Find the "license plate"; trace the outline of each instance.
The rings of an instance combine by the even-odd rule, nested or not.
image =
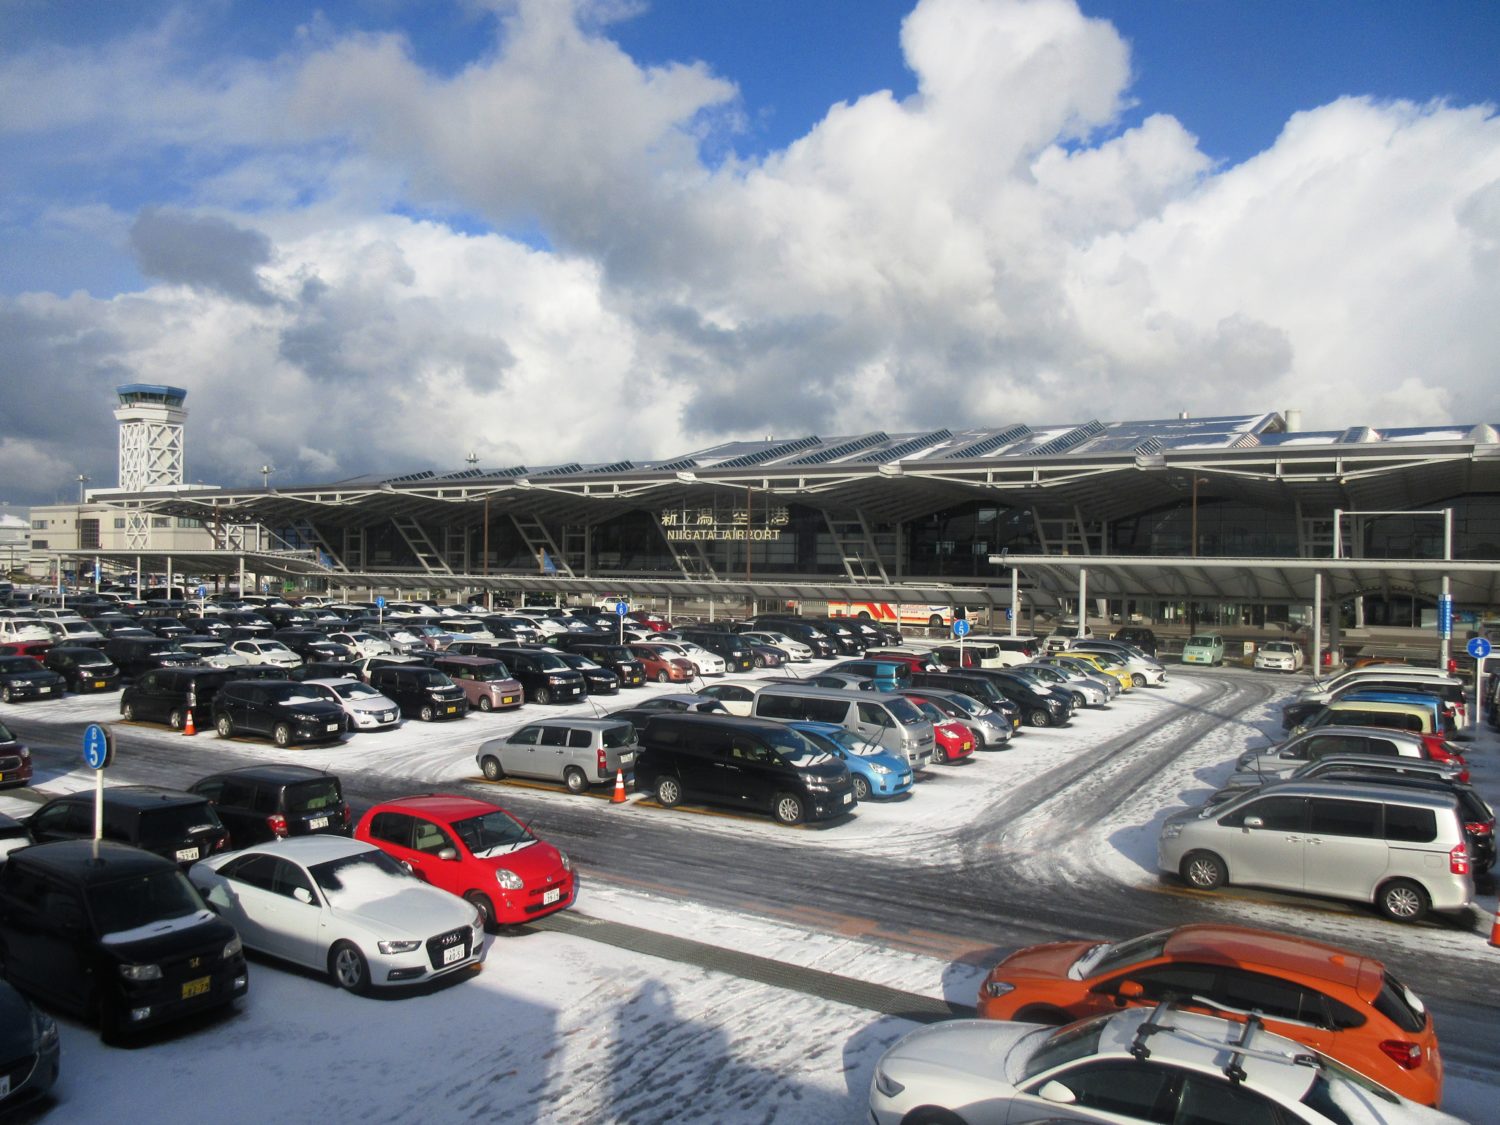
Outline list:
[[[544,893],[542,900],[543,905],[548,905],[556,902],[560,900],[562,892],[561,888],[552,888]]]
[[[95,681],[93,686],[97,689],[103,689],[107,687],[107,681],[104,681]]]
[[[175,857],[178,862],[183,862],[196,861],[199,857],[199,848],[189,848],[175,851]]]
[[[570,690],[569,694],[576,695],[581,694],[581,689],[575,688]]]
[[[181,987],[181,997],[184,999],[207,994],[210,989],[211,978],[206,976],[185,982]]]
[[[335,723],[325,724],[325,730],[328,732],[335,732],[339,730],[339,724]]]
[[[502,696],[502,705],[510,705],[516,702],[515,696]]]
[[[466,955],[467,951],[463,944],[459,944],[444,950],[442,960],[444,965],[452,964],[461,961]]]
[[[456,705],[450,705],[445,708],[445,713],[450,714],[456,714],[458,709]]]
[[[622,753],[619,759],[622,765],[627,764],[631,764],[635,759],[635,753]]]
[[[968,751],[973,749],[973,742],[965,741],[960,748],[963,750]]]
[[[852,803],[853,798],[852,793],[845,793],[842,797],[842,802],[847,805]]]
[[[46,694],[50,693],[53,689],[49,686],[43,686],[38,689],[39,694]]]
[[[309,829],[314,830],[325,828],[329,825],[329,817],[322,816],[309,820],[308,825]]]

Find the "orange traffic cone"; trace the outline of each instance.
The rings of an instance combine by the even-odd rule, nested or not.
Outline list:
[[[1493,920],[1491,933],[1489,937],[1489,945],[1496,947],[1500,947],[1500,909],[1498,909]]]
[[[615,786],[611,798],[611,803],[626,803],[627,797],[623,775],[623,771],[617,768],[617,774]]]
[[[196,735],[197,732],[191,708],[189,708],[186,713],[183,728],[183,734],[189,736]]]

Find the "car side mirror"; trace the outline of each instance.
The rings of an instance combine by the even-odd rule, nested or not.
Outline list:
[[[1133,980],[1126,980],[1120,983],[1116,992],[1117,997],[1123,1001],[1142,999],[1146,992],[1140,982]]]
[[[1254,829],[1264,828],[1264,822],[1261,817],[1251,816],[1245,818],[1242,824],[1243,829]]]
[[[1062,1083],[1054,1079],[1045,1083],[1038,1091],[1038,1096],[1045,1101],[1058,1104],[1073,1104],[1076,1100],[1076,1095],[1072,1090]]]
[[[436,855],[438,859],[448,861],[456,861],[458,858],[457,850],[453,847],[450,846],[439,849]]]
[[[313,897],[311,892],[307,887],[298,886],[293,889],[293,897],[300,902],[309,905],[313,903]]]

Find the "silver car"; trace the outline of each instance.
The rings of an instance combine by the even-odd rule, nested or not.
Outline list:
[[[475,757],[483,775],[491,781],[513,776],[563,782],[572,793],[583,793],[591,786],[613,783],[618,775],[628,781],[633,776],[637,750],[636,729],[625,719],[542,719],[523,726],[510,735],[484,741]]]
[[[1236,775],[1252,775],[1260,780],[1284,778],[1306,763],[1331,754],[1377,755],[1388,758],[1402,757],[1425,760],[1428,756],[1422,737],[1412,732],[1363,726],[1324,726],[1300,733],[1277,745],[1244,752],[1236,762]]]
[[[1174,813],[1164,823],[1158,841],[1158,867],[1163,872],[1179,875],[1188,885],[1204,891],[1235,883],[1372,903],[1392,921],[1418,921],[1430,911],[1464,912],[1474,898],[1472,866],[1458,797],[1379,784],[1306,780],[1272,784],[1221,804]]]
[[[310,679],[302,682],[302,686],[320,699],[338,704],[345,713],[347,730],[362,731],[386,729],[398,726],[401,720],[398,704],[376,689],[361,681],[351,677]]]

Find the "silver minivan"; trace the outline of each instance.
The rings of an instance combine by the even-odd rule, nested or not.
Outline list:
[[[1430,911],[1463,912],[1475,897],[1472,869],[1458,797],[1366,782],[1302,780],[1268,785],[1221,804],[1174,813],[1165,821],[1158,840],[1159,870],[1180,876],[1188,885],[1204,891],[1235,883],[1372,903],[1386,916],[1397,921],[1418,921]]]
[[[1242,775],[1257,775],[1262,781],[1273,775],[1285,777],[1304,764],[1331,754],[1355,754],[1426,759],[1430,756],[1420,733],[1373,727],[1328,725],[1297,734],[1276,745],[1260,750],[1247,750],[1236,760],[1236,772],[1228,784],[1234,784],[1242,780]]]
[[[932,724],[911,701],[903,695],[868,691],[853,691],[778,683],[756,691],[751,713],[754,717],[784,721],[816,721],[838,725],[903,758],[914,771],[925,768],[932,760],[935,742]]]
[[[636,729],[627,721],[618,719],[554,718],[527,723],[511,734],[483,742],[475,757],[483,775],[493,781],[512,776],[563,782],[570,792],[583,793],[592,786],[612,783],[620,772],[627,783],[633,778],[637,749]]]

